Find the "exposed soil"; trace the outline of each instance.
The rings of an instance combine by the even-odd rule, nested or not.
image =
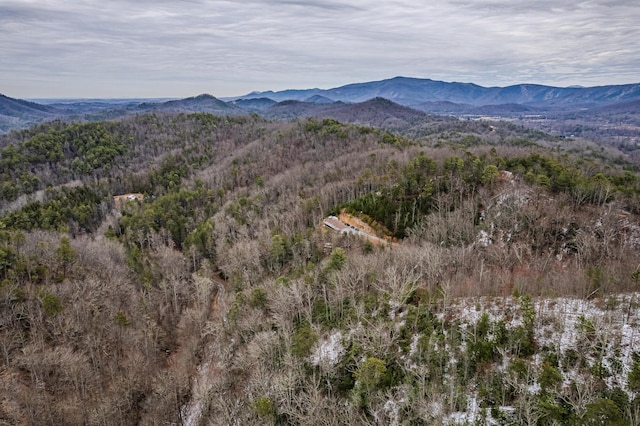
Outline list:
[[[381,235],[376,232],[372,227],[365,222],[359,218],[355,216],[348,213],[343,209],[338,216],[339,220],[342,222],[352,226],[365,233],[378,238],[386,241],[389,243],[397,243],[396,239],[387,235]],[[383,244],[379,240],[375,239],[368,239],[371,243],[379,245]]]

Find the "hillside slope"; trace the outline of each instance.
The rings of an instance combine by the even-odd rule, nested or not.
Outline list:
[[[0,421],[7,424],[233,424],[461,424],[484,421],[500,424],[637,424],[639,410],[640,366],[637,313],[640,254],[640,178],[632,163],[570,144],[548,149],[524,131],[502,139],[476,132],[465,146],[447,129],[430,145],[389,132],[324,117],[283,122],[248,116],[156,112],[103,122],[76,124],[56,122],[3,136],[0,154],[0,350]],[[395,238],[396,244],[376,246],[354,234],[339,234],[323,226],[323,218],[343,211]],[[395,106],[398,120],[410,121],[415,113]],[[364,104],[371,116],[383,99]]]
[[[32,102],[11,98],[0,94],[0,133],[5,132],[11,129],[27,127],[44,120],[57,118],[65,114],[65,111],[54,107],[47,106]]]

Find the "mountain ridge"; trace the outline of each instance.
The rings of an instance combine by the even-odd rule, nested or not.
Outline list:
[[[386,99],[396,104],[430,114],[461,116],[474,115],[478,116],[519,117],[529,114],[573,114],[591,110],[595,114],[606,115],[609,108],[614,113],[640,114],[640,83],[586,87],[558,87],[527,83],[501,87],[486,87],[471,83],[447,82],[423,78],[397,76],[386,80],[353,83],[329,89],[290,89],[279,91],[263,91],[230,98],[219,98],[207,93],[182,99],[166,99],[96,100],[85,99],[74,102],[38,103],[0,95],[0,132],[23,128],[48,120],[57,119],[94,121],[100,119],[120,117],[141,112],[200,112],[225,115],[260,114],[267,117],[292,118],[330,112],[339,104],[357,104],[380,98]],[[283,101],[300,102],[282,105]],[[294,105],[300,109],[294,112]]]
[[[29,126],[50,119],[54,119],[61,115],[66,114],[66,111],[58,108],[24,100],[13,98],[0,94],[0,133],[21,127]]]
[[[559,87],[528,83],[499,87],[486,87],[471,83],[448,82],[410,77],[399,76],[383,80],[349,84],[335,88],[323,89],[292,90],[257,92],[231,98],[222,98],[226,100],[251,99],[257,97],[269,98],[276,101],[289,100],[304,100],[317,95],[336,101],[351,102],[361,102],[377,97],[382,97],[406,106],[412,106],[427,102],[451,102],[478,106],[508,104],[523,104],[533,106],[543,106],[559,108],[581,105],[593,106],[640,99],[640,83],[586,87]]]

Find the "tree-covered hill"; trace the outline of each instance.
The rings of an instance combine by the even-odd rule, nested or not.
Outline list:
[[[11,98],[4,95],[0,94],[0,134],[16,128],[20,128],[38,123],[45,120],[50,120],[64,114],[66,112],[57,108],[17,99]]]
[[[443,122],[448,126],[416,138],[325,117],[273,122],[254,115],[139,114],[114,121],[79,124],[53,122],[3,136],[0,142],[0,376],[0,424],[638,424],[640,408],[640,346],[637,342],[640,263],[640,183],[637,166],[598,149],[505,124]],[[343,209],[396,241],[385,246],[323,228],[322,219]],[[112,197],[132,193],[143,195],[117,207]]]

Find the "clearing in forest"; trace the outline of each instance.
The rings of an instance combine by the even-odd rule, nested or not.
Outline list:
[[[375,245],[379,245],[381,246],[396,243],[392,237],[385,235],[379,235],[374,228],[359,218],[346,212],[343,208],[338,216],[329,216],[323,220],[323,224],[327,227],[337,232],[342,233],[358,235]]]

